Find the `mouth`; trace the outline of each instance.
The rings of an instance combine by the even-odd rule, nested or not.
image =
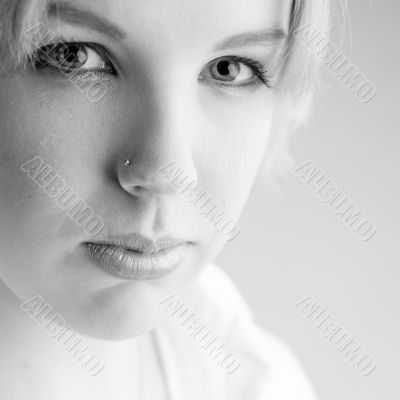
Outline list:
[[[185,256],[189,243],[182,240],[167,238],[155,241],[150,240],[139,234],[125,236],[121,236],[108,242],[87,242],[83,244],[86,249],[89,256],[95,264],[111,275],[128,280],[151,280],[160,279],[169,276],[179,267]]]

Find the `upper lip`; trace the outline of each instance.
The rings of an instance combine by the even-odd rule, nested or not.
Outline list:
[[[187,242],[187,241],[166,236],[152,240],[143,235],[139,233],[134,233],[132,234],[115,236],[109,239],[98,241],[86,242],[101,245],[105,245],[121,247],[132,251],[149,254],[159,252],[166,249],[174,247]]]

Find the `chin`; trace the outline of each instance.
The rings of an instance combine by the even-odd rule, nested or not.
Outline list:
[[[103,291],[93,297],[87,306],[83,307],[77,306],[78,312],[73,312],[71,319],[71,326],[79,333],[85,336],[101,340],[113,341],[124,340],[140,336],[154,329],[160,324],[162,317],[159,307],[160,297],[149,291],[127,290],[117,292],[110,290],[106,292]]]

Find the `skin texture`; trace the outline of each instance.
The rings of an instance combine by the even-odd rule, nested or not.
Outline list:
[[[116,24],[127,33],[125,39],[117,41],[92,30],[64,23],[50,22],[49,28],[67,40],[94,42],[106,47],[118,63],[118,75],[104,78],[108,93],[100,102],[93,103],[61,74],[20,68],[16,73],[0,78],[0,213],[1,217],[0,236],[1,319],[6,319],[10,338],[15,327],[20,326],[18,306],[21,302],[39,294],[61,314],[77,332],[90,337],[112,340],[137,336],[154,327],[159,317],[157,306],[160,299],[189,289],[204,268],[222,249],[226,241],[207,220],[157,173],[158,169],[174,161],[234,219],[238,220],[255,179],[267,145],[276,99],[275,91],[261,84],[252,89],[223,88],[219,91],[197,81],[200,74],[208,74],[207,64],[222,56],[252,57],[269,70],[277,62],[279,50],[275,45],[261,45],[240,49],[212,50],[219,41],[236,34],[280,25],[287,31],[291,1],[273,0],[254,0],[250,6],[246,0],[224,2],[212,0],[133,1],[73,0],[71,4],[90,10]],[[20,165],[39,155],[104,219],[105,227],[94,239],[100,241],[115,235],[139,232],[151,238],[168,235],[191,242],[184,261],[174,274],[165,279],[132,282],[110,276],[91,262],[80,245],[89,238],[43,190],[21,171]],[[24,324],[25,335],[38,328],[30,321]],[[133,161],[128,174],[122,165],[125,159]],[[242,64],[244,76],[252,72]],[[31,341],[38,336],[32,333]]]

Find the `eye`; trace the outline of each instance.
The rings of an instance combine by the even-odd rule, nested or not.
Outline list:
[[[61,41],[56,43],[47,45],[36,51],[30,58],[31,63],[36,70],[41,70],[45,69],[54,70],[67,74],[72,72],[81,73],[93,72],[94,73],[103,73],[116,75],[117,73],[106,51],[102,46],[93,43],[73,42],[65,42]]]
[[[242,88],[264,85],[271,88],[270,79],[266,70],[265,71],[261,63],[253,59],[234,56],[230,56],[217,59],[208,64],[205,71],[199,76],[199,81],[207,83],[213,86],[217,85],[225,87]]]

